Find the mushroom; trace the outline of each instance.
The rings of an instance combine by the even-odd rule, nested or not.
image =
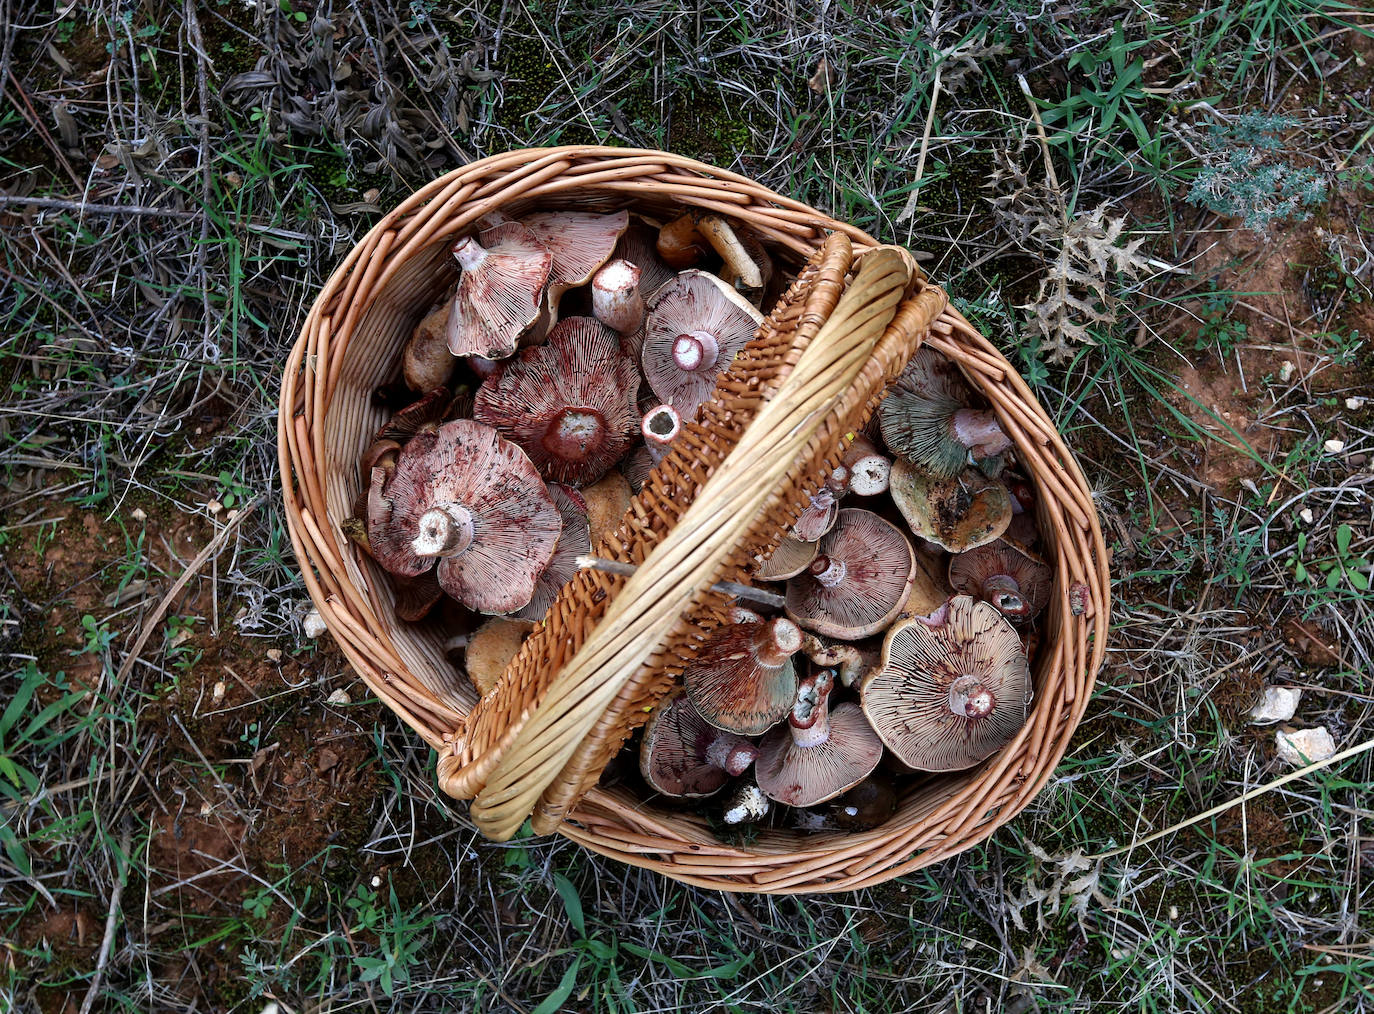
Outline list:
[[[587,505],[587,515],[589,526],[589,539],[591,547],[599,545],[605,536],[618,528],[631,503],[632,493],[628,482],[618,470],[613,469],[594,484],[582,488],[581,493]]]
[[[635,447],[622,461],[620,466],[622,473],[631,489],[636,494],[640,492],[657,463],[646,445],[641,444]]]
[[[1005,486],[999,481],[988,478],[973,468],[967,468],[953,479],[941,480],[899,458],[893,467],[889,492],[913,533],[951,552],[959,553],[994,541],[1004,533],[1012,518],[1011,498]]]
[[[861,649],[852,644],[838,643],[828,643],[813,634],[806,634],[801,649],[813,664],[828,668],[834,668],[842,685],[849,687],[862,680],[878,663],[878,655],[874,652]]]
[[[709,397],[718,376],[753,336],[763,317],[731,288],[709,273],[688,270],[658,291],[646,320],[642,359],[644,374],[656,396],[676,409],[684,419],[694,418],[699,405]]]
[[[458,396],[451,393],[448,388],[440,386],[429,390],[420,398],[401,408],[378,429],[373,447],[386,442],[405,441],[424,429],[432,429],[446,419],[459,417],[468,400],[466,396],[466,388],[460,389]],[[370,447],[364,456],[364,475],[369,473],[371,465],[377,463],[375,457],[369,465],[368,458],[374,453]]]
[[[587,284],[597,270],[611,258],[618,242],[628,225],[628,213],[622,210],[611,214],[565,211],[538,212],[524,217],[520,222],[547,248],[552,258],[550,285],[564,290]]]
[[[450,352],[456,356],[480,356],[492,359],[506,358],[516,351],[520,338],[538,321],[552,265],[552,254],[528,228],[511,221],[481,233],[480,240],[468,235],[453,245],[453,252],[463,268],[448,319],[446,338]]]
[[[427,392],[448,384],[452,377],[458,360],[449,349],[447,333],[451,305],[447,301],[424,317],[414,330],[403,351],[403,377],[407,386],[414,391]]]
[[[788,713],[796,696],[797,678],[791,656],[802,647],[802,633],[795,623],[781,616],[767,621],[728,624],[714,631],[683,671],[685,693],[703,719],[715,727],[741,735],[758,735],[773,726]]]
[[[470,637],[466,649],[464,666],[468,676],[483,697],[493,688],[536,624],[528,620],[495,617],[486,621]]]
[[[800,808],[820,804],[850,789],[874,770],[882,755],[882,742],[869,726],[858,705],[846,701],[830,709],[827,702],[834,683],[834,673],[822,669],[801,682],[787,724],[774,729],[760,742],[755,773],[760,788],[773,800]]]
[[[1033,619],[1048,603],[1052,589],[1053,573],[1050,567],[1028,550],[1023,550],[1004,538],[995,542],[951,557],[948,572],[950,585],[959,594],[973,596],[991,604],[1014,624],[1023,623]]]
[[[707,214],[699,216],[696,229],[710,244],[723,261],[721,278],[756,306],[761,300],[766,280],[764,273],[765,265],[770,278],[772,271],[771,260],[756,239],[750,245],[729,221],[718,215]]]
[[[641,296],[647,304],[658,289],[676,277],[676,273],[664,263],[655,249],[656,237],[652,227],[640,221],[632,221],[617,244],[613,257],[626,260],[640,269],[639,288]]]
[[[659,232],[656,243],[656,254],[671,269],[680,270],[694,267],[712,248],[697,227],[698,214],[688,212],[664,224]]]
[[[739,736],[714,728],[701,717],[684,694],[678,693],[657,707],[646,725],[640,750],[640,770],[646,782],[655,790],[667,796],[697,798],[711,795],[724,786],[730,777],[742,774],[754,761],[759,751],[755,746]]]
[[[680,415],[671,405],[663,404],[652,409],[642,417],[641,432],[645,440],[645,446],[656,465],[667,453],[672,442],[681,432],[682,423]]]
[[[848,472],[842,465],[833,470],[827,484],[811,495],[809,502],[791,528],[791,536],[803,542],[816,542],[833,528],[838,515],[838,504],[847,486]]]
[[[437,565],[437,577],[446,593],[480,613],[509,613],[524,607],[534,593],[537,578],[552,558],[562,523],[551,496],[528,457],[516,445],[501,438],[494,429],[470,420],[455,420],[414,436],[398,454],[394,471],[388,478],[385,467],[372,468],[368,505],[368,534],[374,557],[387,571],[413,577]]]
[[[593,316],[622,335],[632,335],[642,327],[645,314],[644,302],[639,289],[641,269],[623,258],[610,261],[596,272],[592,280],[592,298]]]
[[[577,487],[597,480],[616,464],[630,446],[637,419],[634,401],[639,379],[635,364],[621,355],[617,336],[594,318],[572,317],[560,321],[550,334],[547,345],[524,350],[502,370],[482,384],[475,401],[474,418],[493,427],[522,447],[546,478]]]
[[[1009,742],[1026,720],[1031,694],[1029,663],[1016,630],[989,603],[957,595],[937,619],[910,618],[892,627],[885,641],[881,668],[868,675],[861,687],[861,705],[876,732],[898,760],[920,771],[959,771],[980,762]]]
[[[878,633],[898,614],[909,597],[917,571],[915,555],[906,537],[893,525],[872,512],[854,508],[841,509],[835,528],[821,540],[816,557],[804,573],[789,580],[786,587],[786,613],[803,628],[825,636],[851,640]]]
[[[862,433],[857,433],[842,457],[841,463],[848,471],[847,490],[859,496],[874,496],[888,491],[892,461],[880,453],[874,443]]]
[[[726,799],[721,816],[722,822],[727,825],[753,824],[763,820],[771,810],[771,801],[755,782],[744,782]]]
[[[880,826],[896,812],[898,799],[894,784],[890,778],[876,773],[862,781],[826,805],[823,810],[800,810],[795,815],[795,824],[799,829],[812,831],[833,830],[867,830]]]
[[[589,522],[587,502],[577,490],[557,483],[549,483],[547,487],[562,520],[562,529],[554,552],[547,567],[540,574],[530,601],[514,615],[517,619],[537,621],[542,620],[561,589],[579,570],[577,558],[590,552]]]
[[[943,479],[954,478],[972,461],[995,458],[1011,447],[1011,442],[992,411],[969,409],[963,401],[938,394],[917,394],[895,386],[882,401],[879,409],[883,439],[893,453]]]
[[[765,560],[758,565],[754,575],[756,579],[766,581],[781,581],[795,576],[807,569],[818,553],[818,546],[816,542],[804,542],[791,536],[785,536],[780,542],[778,548]]]

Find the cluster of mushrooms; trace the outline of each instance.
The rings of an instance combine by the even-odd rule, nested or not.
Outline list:
[[[693,212],[662,225],[629,214],[564,211],[487,217],[451,248],[462,270],[454,291],[423,318],[405,349],[403,403],[361,458],[362,492],[345,530],[392,578],[398,617],[415,622],[438,612],[477,691],[487,693],[560,590],[619,521],[639,488],[764,318],[761,310],[788,281],[747,229],[717,215]],[[898,780],[915,772],[951,772],[975,765],[1005,745],[1024,723],[1030,701],[1035,619],[1050,598],[1051,571],[1038,554],[1030,484],[1016,469],[1012,443],[948,359],[924,348],[911,361],[866,432],[852,435],[844,456],[774,553],[758,562],[754,582],[726,625],[709,634],[683,675],[682,687],[655,709],[638,744],[639,770],[651,791],[704,807],[725,825],[760,821],[780,802],[791,826],[812,829],[875,827],[896,811]],[[734,785],[723,806],[699,801]]]

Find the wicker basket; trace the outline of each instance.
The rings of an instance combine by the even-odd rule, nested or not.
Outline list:
[[[557,831],[595,851],[697,885],[727,890],[784,893],[848,890],[881,882],[969,848],[1020,811],[1049,778],[1083,712],[1104,648],[1096,623],[1108,613],[1105,552],[1086,481],[1044,412],[1006,360],[924,279],[906,254],[735,174],[662,152],[595,147],[517,151],[473,163],[426,186],[385,217],[346,258],[319,294],[286,367],[279,416],[279,449],[288,526],[310,595],[347,656],[368,685],[439,753],[439,784],[454,797],[473,798],[472,818],[490,838],[510,838],[529,815],[537,832]],[[915,349],[924,341],[957,363],[995,409],[1039,491],[1039,521],[1057,577],[1034,673],[1036,696],[1029,722],[1011,745],[974,770],[919,780],[908,788],[894,817],[871,832],[813,835],[768,829],[745,846],[721,844],[701,817],[648,804],[626,789],[597,785],[598,776],[725,612],[713,582],[745,579],[754,554],[769,552]],[[744,222],[800,273],[744,354],[737,357],[697,422],[687,427],[598,554],[640,564],[633,577],[586,571],[569,583],[494,690],[481,700],[444,658],[441,631],[397,622],[390,582],[340,531],[359,490],[358,457],[384,418],[369,394],[396,374],[400,350],[424,310],[457,276],[447,247],[481,215],[498,208],[516,216],[538,207],[629,208],[660,219],[688,206],[712,209]]]

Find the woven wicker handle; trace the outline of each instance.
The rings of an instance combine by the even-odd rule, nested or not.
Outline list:
[[[896,313],[911,278],[909,263],[896,249],[878,249],[863,258],[859,272],[825,325],[810,343],[775,396],[768,402],[671,532],[620,590],[598,627],[560,673],[526,721],[521,723],[472,807],[472,816],[481,831],[493,840],[506,840],[514,835],[600,715],[631,676],[666,639],[685,610],[716,580],[718,571],[768,499],[806,449],[830,411],[855,380]]]

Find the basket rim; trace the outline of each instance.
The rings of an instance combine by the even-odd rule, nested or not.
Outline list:
[[[783,225],[773,239],[797,249],[804,231],[838,227],[865,249],[876,242],[865,233],[728,170],[659,150],[577,145],[519,150],[483,158],[435,179],[392,209],[349,251],[319,291],[284,368],[278,416],[278,452],[288,532],[309,594],[355,670],[378,696],[437,750],[462,712],[418,685],[367,622],[376,601],[351,585],[341,561],[337,524],[322,507],[326,461],[310,431],[329,411],[338,368],[363,310],[349,305],[341,325],[333,318],[342,302],[371,302],[398,265],[382,263],[441,238],[509,199],[512,180],[518,197],[573,177],[573,184],[549,189],[550,194],[603,183],[632,196],[622,184],[650,170],[651,181],[674,168],[720,182],[705,187],[729,214],[740,207],[740,198],[776,202]],[[962,791],[1001,781],[1012,764],[1011,749],[974,771],[980,774],[936,811],[944,821],[924,838],[904,824],[895,837],[903,857],[854,874],[843,872],[856,850],[895,840],[890,827],[846,835],[838,848],[825,836],[812,836],[799,851],[830,856],[818,864],[793,863],[781,873],[762,853],[754,864],[769,865],[769,877],[748,873],[750,852],[737,850],[713,866],[691,843],[632,841],[645,828],[664,818],[597,788],[559,832],[594,851],[692,883],[726,890],[789,893],[855,889],[884,881],[977,845],[1023,809],[1048,781],[1081,717],[1105,651],[1109,590],[1105,546],[1083,472],[1025,382],[991,344],[951,306],[933,324],[927,342],[956,361],[986,398],[989,386],[1000,393],[991,400],[1000,417],[1012,420],[1037,454],[1053,455],[1053,466],[1034,471],[1037,486],[1052,494],[1071,522],[1072,545],[1054,545],[1057,572],[1079,577],[1088,608],[1081,620],[1047,631],[1038,672],[1071,666],[1058,714],[1028,723],[1023,739],[1043,762],[1010,793]],[[1073,614],[1056,579],[1058,620]]]

